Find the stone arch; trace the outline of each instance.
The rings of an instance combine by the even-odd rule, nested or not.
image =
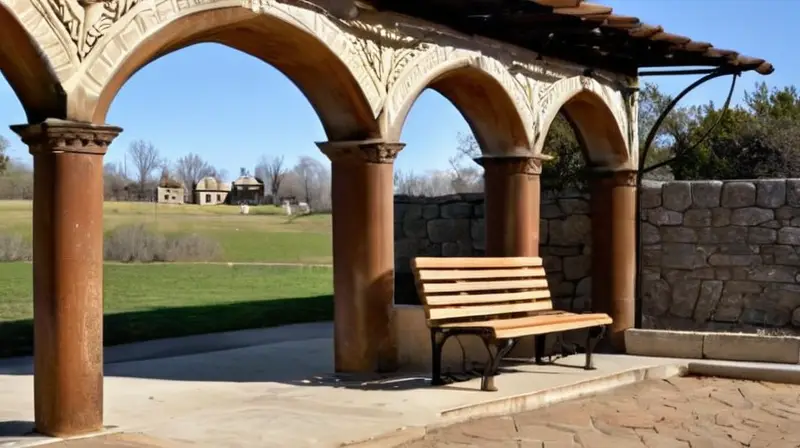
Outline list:
[[[63,92],[58,88],[59,84],[56,76],[39,45],[36,38],[28,32],[25,25],[17,18],[14,7],[18,5],[14,2],[10,2],[9,7],[0,2],[0,29],[2,33],[0,40],[0,71],[5,77],[21,103],[29,122],[39,122],[49,117],[62,118],[65,109]]]
[[[152,27],[139,35],[131,30],[141,30],[143,26],[140,20],[130,20],[127,25],[120,24],[115,34],[85,60],[84,70],[74,83],[74,118],[97,123],[103,122],[111,103],[124,83],[137,71],[159,57],[197,43],[214,42],[242,51],[270,64],[283,73],[300,88],[318,114],[329,138],[333,140],[347,140],[377,137],[379,133],[373,108],[353,72],[343,59],[342,50],[348,48],[340,43],[333,49],[330,40],[342,39],[340,30],[323,41],[325,30],[308,28],[327,20],[323,17],[311,17],[315,12],[301,10],[293,15],[283,11],[267,11],[259,13],[241,7],[241,1],[226,0],[209,6],[197,7],[185,12],[177,11],[172,18]]]
[[[500,62],[473,52],[443,47],[435,47],[421,55],[400,74],[388,93],[383,119],[388,139],[398,140],[408,114],[419,95],[427,88],[435,90],[450,100],[466,119],[484,153],[499,153],[529,150],[531,141],[532,115],[520,87]]]
[[[590,77],[577,76],[557,81],[542,93],[539,107],[541,114],[536,127],[536,142],[533,149],[538,155],[542,152],[547,132],[558,113],[562,112],[576,131],[578,137],[582,144],[587,160],[587,164],[593,167],[602,167],[612,169],[633,169],[635,160],[630,153],[626,118],[628,114],[624,111],[624,103],[620,102],[621,95]]]

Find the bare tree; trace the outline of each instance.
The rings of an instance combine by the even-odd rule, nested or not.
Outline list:
[[[472,160],[481,156],[481,150],[478,143],[472,134],[458,133],[458,144],[456,148],[456,155],[450,158],[449,162],[451,166],[453,190],[457,193],[479,192],[483,191],[483,178],[482,174],[483,170]]]
[[[330,177],[327,168],[320,162],[313,158],[306,156],[301,156],[294,170],[299,180],[300,187],[306,203],[313,204],[313,208],[319,209],[322,204],[327,202],[327,198],[329,195],[329,189]]]
[[[109,162],[104,165],[104,196],[105,200],[114,201],[127,200],[127,192],[125,188],[130,182],[130,181],[125,175],[123,167],[117,163]]]
[[[163,162],[161,158],[158,150],[151,142],[142,140],[136,140],[130,143],[128,151],[136,170],[136,180],[139,191],[140,198],[143,196],[147,185],[151,178],[152,173],[157,169],[163,166]]]
[[[283,181],[288,171],[284,164],[284,156],[270,157],[262,156],[258,164],[255,169],[256,176],[263,181],[271,196],[274,204],[277,204],[279,192]]]
[[[214,177],[218,174],[216,169],[209,164],[196,154],[191,153],[178,159],[175,165],[174,171],[176,176],[183,184],[189,198],[193,197],[193,191],[197,183],[205,177]]]
[[[2,174],[8,170],[10,162],[10,157],[5,153],[10,145],[7,139],[0,135],[0,174]]]
[[[446,195],[459,192],[455,188],[453,174],[447,171],[430,171],[422,175],[411,172],[405,172],[398,170],[394,175],[395,193],[401,195],[429,197]]]

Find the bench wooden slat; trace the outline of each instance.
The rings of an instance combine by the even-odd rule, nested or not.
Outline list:
[[[430,269],[481,269],[504,268],[542,267],[542,259],[539,257],[453,257],[440,258],[432,257],[417,257],[412,260],[412,267],[417,270]]]
[[[528,300],[539,301],[550,298],[550,291],[545,289],[527,291],[506,293],[472,294],[436,295],[427,296],[426,302],[428,306],[436,307],[434,306],[485,304],[491,303],[524,301]]]
[[[604,313],[579,314],[562,311],[557,311],[551,314],[547,314],[506,319],[494,319],[482,321],[442,323],[438,326],[445,328],[473,327],[486,328],[491,328],[499,330],[509,330],[534,326],[541,326],[567,324],[583,322],[610,321],[609,317]]]
[[[468,282],[436,283],[424,283],[422,289],[424,294],[451,292],[497,291],[498,290],[547,288],[547,279],[533,279],[531,280],[516,280]]]
[[[433,321],[449,319],[464,318],[491,315],[531,312],[552,309],[552,305],[548,299],[547,301],[535,301],[506,304],[498,304],[471,306],[462,306],[432,307],[428,308],[428,317],[429,321]]]
[[[519,269],[497,269],[475,270],[446,270],[420,269],[418,274],[421,281],[450,280],[483,279],[517,278],[536,277],[544,277],[547,275],[542,267],[536,268],[526,267]]]
[[[607,315],[602,319],[575,321],[536,326],[523,327],[503,329],[495,329],[495,337],[501,339],[553,333],[594,327],[598,326],[611,324],[612,320]]]

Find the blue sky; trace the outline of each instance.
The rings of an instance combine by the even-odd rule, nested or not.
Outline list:
[[[188,152],[198,153],[213,165],[226,170],[233,177],[242,166],[252,170],[261,155],[283,155],[292,165],[300,155],[309,155],[325,161],[313,142],[326,139],[319,120],[303,95],[288,79],[271,67],[249,56],[221,46],[206,44],[180,50],[152,63],[134,75],[122,89],[112,105],[107,120],[126,129],[105,156],[108,161],[121,161],[130,142],[135,139],[151,140],[169,160],[174,160]],[[740,101],[745,88],[750,89],[757,80],[766,80],[772,87],[800,83],[800,62],[796,56],[795,41],[796,20],[800,15],[800,1],[790,0],[599,0],[620,14],[636,16],[651,24],[661,24],[667,31],[714,43],[717,47],[737,50],[744,54],[769,59],[777,68],[768,78],[748,73],[738,85],[735,100]],[[447,167],[447,160],[454,152],[457,132],[469,131],[466,122],[446,99],[431,91],[426,91],[416,102],[404,127],[402,139],[407,145],[395,164],[399,169],[422,171]],[[0,77],[0,123],[13,124],[26,121],[22,109],[6,81]],[[729,80],[717,80],[700,89],[685,100],[690,103],[725,100]],[[666,91],[674,94],[693,81],[693,77],[648,78],[656,82]],[[0,130],[12,143],[11,156],[28,162],[27,150],[5,125]]]

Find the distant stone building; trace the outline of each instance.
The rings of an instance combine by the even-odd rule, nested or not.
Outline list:
[[[194,190],[194,203],[201,205],[217,205],[226,203],[230,192],[230,185],[219,181],[212,177],[205,177],[198,182]]]
[[[156,202],[163,204],[184,204],[185,196],[185,189],[183,184],[177,180],[171,179],[165,171],[160,180],[156,189]]]
[[[163,187],[159,186],[157,189],[157,202],[163,204],[184,204],[184,188],[175,188]]]
[[[261,204],[264,199],[264,183],[256,177],[248,175],[243,175],[233,181],[231,189],[230,204],[239,204],[243,203],[252,205]]]

